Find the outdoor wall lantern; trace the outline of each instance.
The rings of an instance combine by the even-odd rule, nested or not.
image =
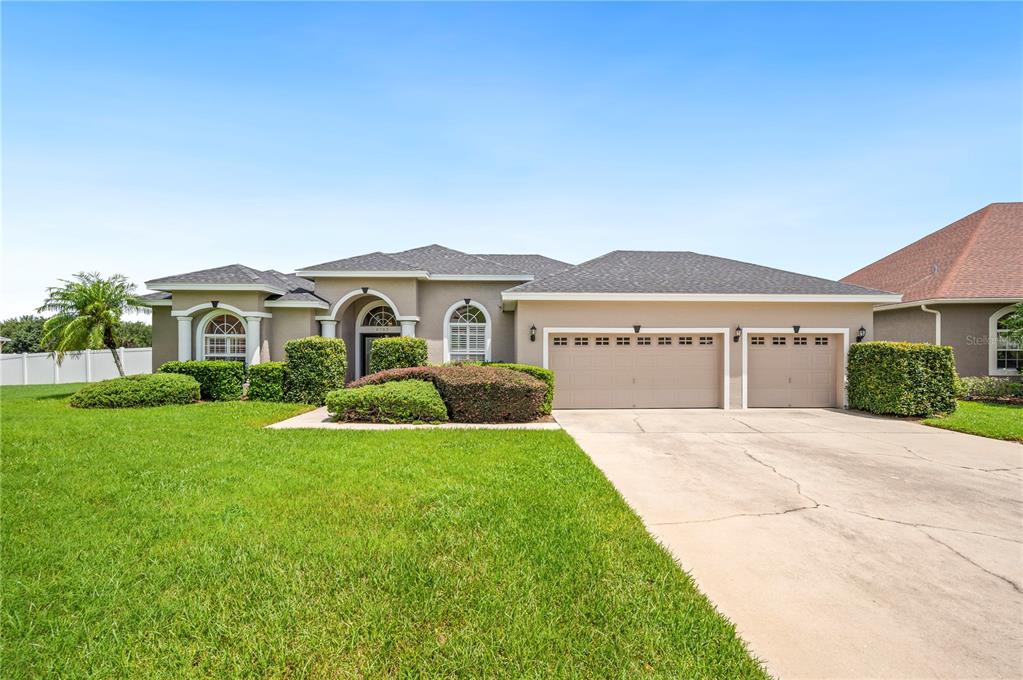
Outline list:
[[[530,340],[531,342],[535,342],[536,338],[536,332],[537,330],[535,325],[531,325],[530,330],[529,328],[530,334]]]
[[[864,340],[866,336],[867,332],[865,328],[861,326],[858,331],[856,335],[856,342],[860,342]]]
[[[740,338],[741,338],[742,330],[741,326],[737,323],[733,336],[733,342],[739,342]]]
[[[793,332],[798,334],[800,330],[801,326],[799,325],[794,325],[793,328]]]
[[[213,300],[212,299],[211,304],[213,308],[217,308],[219,305],[219,300]]]
[[[635,333],[639,333],[641,329],[641,325],[636,324],[633,327]]]

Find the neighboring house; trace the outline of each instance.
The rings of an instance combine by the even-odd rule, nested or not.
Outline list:
[[[880,340],[907,341],[949,345],[953,347],[959,374],[965,376],[1018,376],[1023,363],[1023,349],[1010,343],[1001,323],[1023,299],[1023,203],[994,203],[931,234],[844,278],[843,282],[902,293],[902,302],[877,305],[874,314],[874,337]]]
[[[151,280],[146,285],[160,292],[146,297],[153,307],[154,367],[173,359],[227,358],[255,362],[284,359],[285,341],[314,334],[344,338],[349,349],[349,373],[352,378],[365,373],[372,339],[393,334],[425,337],[431,362],[462,360],[515,361],[549,367],[557,373],[556,407],[653,407],[840,406],[844,403],[844,366],[849,342],[871,336],[873,304],[898,302],[899,296],[867,288],[689,252],[616,251],[577,266],[537,255],[471,254],[433,245],[394,253],[377,252],[306,267],[291,275],[234,265]]]

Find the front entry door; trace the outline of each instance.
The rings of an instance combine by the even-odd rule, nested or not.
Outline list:
[[[370,373],[371,346],[374,339],[385,337],[396,337],[400,334],[392,333],[375,333],[373,334],[362,334],[360,364],[360,374],[356,377],[361,377]]]

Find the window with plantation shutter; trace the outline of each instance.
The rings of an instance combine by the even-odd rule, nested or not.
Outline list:
[[[452,313],[448,321],[448,328],[450,361],[488,361],[487,350],[487,328],[486,317],[481,309],[470,304],[457,307]]]

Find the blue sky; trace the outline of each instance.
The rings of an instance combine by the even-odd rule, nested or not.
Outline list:
[[[693,250],[836,279],[992,201],[1023,199],[1023,4],[881,3],[843,4],[4,4],[2,9],[3,221],[1,316],[30,312],[55,280],[82,269],[125,273],[135,281],[234,262],[287,270],[365,251],[401,249],[433,242],[472,252],[540,252],[576,263],[614,249]]]

